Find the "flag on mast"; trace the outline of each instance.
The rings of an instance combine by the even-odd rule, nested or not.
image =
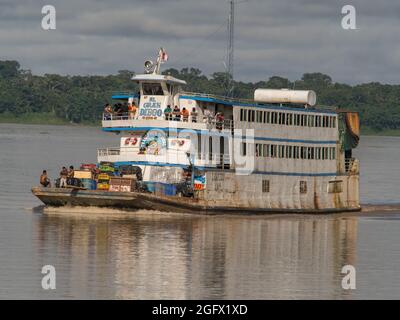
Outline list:
[[[160,55],[161,61],[162,63],[167,61],[168,59],[168,55],[164,48],[161,48],[160,51]]]

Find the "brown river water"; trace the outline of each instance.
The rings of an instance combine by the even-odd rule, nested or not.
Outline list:
[[[54,179],[62,165],[96,162],[96,148],[118,146],[118,136],[104,133],[98,128],[71,127],[0,124],[0,223],[0,299],[255,299],[387,299],[400,298],[400,170],[400,137],[363,137],[355,154],[361,161],[361,199],[365,209],[359,214],[314,215],[216,216],[191,215],[143,211],[129,214],[109,209],[59,210],[44,210],[40,202],[30,194],[30,187],[37,184],[41,170],[46,169]],[[42,277],[41,270],[44,265],[54,265],[56,272],[56,290],[43,290],[41,283]],[[346,291],[342,287],[342,267],[349,264],[356,268],[356,289]]]

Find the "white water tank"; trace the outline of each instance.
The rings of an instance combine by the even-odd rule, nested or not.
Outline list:
[[[313,107],[316,103],[316,93],[311,90],[300,90],[278,89],[256,89],[254,93],[254,99],[256,102],[269,103],[282,103],[305,104]]]

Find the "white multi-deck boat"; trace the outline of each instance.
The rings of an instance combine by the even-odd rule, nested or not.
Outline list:
[[[98,163],[108,162],[117,167],[132,167],[141,173],[138,183],[147,186],[157,183],[172,186],[159,193],[152,188],[139,188],[131,192],[117,192],[98,190],[80,190],[34,187],[32,192],[47,205],[63,206],[68,205],[117,207],[135,209],[153,209],[184,212],[288,212],[317,213],[360,210],[359,197],[359,161],[352,157],[352,149],[357,146],[359,139],[359,121],[357,113],[324,107],[315,107],[316,97],[314,91],[256,89],[253,100],[239,99],[206,94],[181,91],[186,82],[160,73],[160,65],[163,61],[164,50],[160,50],[156,64],[146,60],[144,74],[133,76],[132,80],[138,83],[139,93],[124,92],[113,95],[113,99],[130,103],[135,102],[138,107],[137,113],[107,113],[103,115],[102,125],[104,131],[116,133],[120,136],[120,147],[98,149]],[[169,113],[168,107],[188,110],[186,114]]]

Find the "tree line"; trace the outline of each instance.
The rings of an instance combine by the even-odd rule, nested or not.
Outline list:
[[[55,74],[33,75],[30,70],[23,70],[17,61],[0,61],[0,115],[11,115],[17,118],[22,116],[38,114],[49,114],[53,117],[71,123],[87,123],[99,121],[105,104],[110,101],[113,92],[122,91],[136,92],[138,88],[130,79],[134,72],[127,70],[120,70],[116,75],[98,76],[64,76]],[[186,81],[187,85],[182,89],[189,91],[225,95],[229,84],[233,85],[233,97],[252,98],[256,88],[268,88],[313,89],[317,94],[317,103],[321,105],[328,105],[359,112],[362,126],[375,130],[400,129],[400,86],[384,84],[377,82],[353,85],[334,82],[330,76],[320,73],[306,73],[299,80],[293,81],[275,75],[264,81],[252,82],[233,81],[225,72],[216,72],[208,76],[204,75],[201,70],[194,68],[184,68],[180,70],[171,68],[162,72]]]

